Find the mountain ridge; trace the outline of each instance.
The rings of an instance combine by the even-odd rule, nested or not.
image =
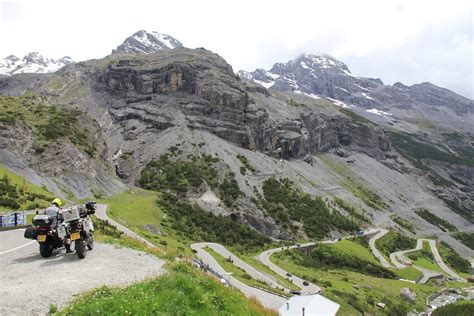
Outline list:
[[[471,223],[463,216],[473,202],[473,194],[469,190],[473,172],[469,157],[470,139],[464,134],[434,135],[400,133],[358,115],[350,104],[328,96],[310,94],[311,82],[298,82],[298,78],[329,73],[338,78],[356,78],[341,63],[320,55],[302,56],[308,60],[279,65],[268,79],[279,80],[283,90],[265,88],[249,80],[239,79],[225,60],[215,53],[202,49],[190,49],[177,47],[150,54],[114,54],[101,59],[71,64],[52,74],[34,74],[0,78],[0,91],[5,105],[15,104],[19,114],[13,119],[12,114],[2,110],[0,117],[2,148],[0,152],[0,162],[8,166],[14,165],[34,170],[36,178],[59,194],[67,187],[72,195],[80,197],[88,196],[95,190],[100,194],[111,194],[130,185],[139,185],[143,174],[165,161],[169,168],[170,186],[182,190],[176,192],[176,198],[185,205],[198,205],[200,210],[228,217],[274,238],[305,238],[309,235],[299,217],[290,213],[300,210],[293,205],[278,209],[278,202],[265,201],[263,186],[296,192],[288,195],[293,199],[301,193],[325,198],[321,201],[342,215],[357,221],[358,225],[367,225],[366,220],[378,226],[401,226],[391,219],[391,212],[416,223],[421,233],[436,233],[455,244],[437,228],[413,214],[416,209],[426,208],[441,218],[448,218],[458,229],[466,229]],[[44,146],[45,125],[30,124],[36,112],[55,117],[58,109],[79,109],[84,115],[69,115],[73,126],[90,125],[85,137],[75,132],[56,136],[54,145]],[[359,91],[381,85],[377,79],[365,79],[350,88]],[[349,202],[354,208],[330,206],[334,195]],[[160,170],[150,180],[149,186],[161,190]],[[341,235],[337,229],[331,226],[327,233],[334,237]],[[449,137],[446,147],[435,137]],[[318,64],[320,72],[308,70]],[[294,77],[287,71],[297,67]],[[65,153],[57,155],[59,148],[66,148]],[[419,148],[434,154],[427,157]],[[420,88],[433,89],[428,84]],[[326,86],[328,92],[336,86]]]
[[[30,52],[25,56],[21,59],[14,55],[10,55],[0,60],[0,74],[5,75],[11,75],[23,73],[47,73],[54,72],[65,66],[74,62],[69,56],[65,56],[59,59],[55,59],[47,58],[43,57],[40,53],[36,52]]]

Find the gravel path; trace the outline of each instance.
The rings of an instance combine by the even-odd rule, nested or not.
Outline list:
[[[164,273],[162,266],[166,262],[148,254],[127,248],[119,248],[113,245],[96,243],[93,251],[88,251],[85,259],[79,260],[75,254],[65,254],[65,249],[55,250],[51,258],[42,258],[39,253],[38,244],[23,238],[24,229],[0,232],[0,315],[44,315],[48,312],[50,304],[55,304],[60,308],[64,307],[76,295],[103,285],[121,286]]]

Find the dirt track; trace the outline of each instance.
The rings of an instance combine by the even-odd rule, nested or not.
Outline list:
[[[56,250],[50,258],[45,259],[40,257],[37,243],[23,238],[23,230],[0,232],[0,315],[43,315],[48,312],[50,304],[55,304],[60,308],[66,305],[75,295],[102,285],[124,285],[165,272],[162,268],[164,261],[145,253],[126,248],[119,248],[112,245],[96,243],[95,247],[92,251],[88,251],[85,259],[79,260],[75,254],[65,254],[65,249]]]

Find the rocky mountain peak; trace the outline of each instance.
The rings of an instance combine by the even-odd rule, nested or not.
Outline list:
[[[54,72],[66,65],[74,62],[71,57],[65,56],[57,60],[44,57],[38,52],[30,52],[25,56],[21,59],[14,55],[10,55],[0,60],[0,74],[7,75],[12,75],[22,73],[49,73]]]
[[[129,37],[120,45],[116,49],[111,52],[114,53],[141,53],[148,54],[157,52],[162,50],[173,49],[179,47],[183,47],[183,44],[176,39],[168,35],[153,31],[140,30]]]
[[[36,52],[30,52],[23,58],[23,62],[30,63],[35,63],[47,67],[48,61],[48,60],[43,57],[40,53]]]

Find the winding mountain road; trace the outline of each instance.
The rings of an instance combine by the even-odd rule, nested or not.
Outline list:
[[[290,291],[265,274],[257,270],[239,258],[222,245],[217,243],[195,243],[190,246],[197,254],[205,264],[209,265],[213,270],[222,275],[229,275],[204,248],[209,247],[225,258],[231,258],[234,264],[243,270],[253,278],[262,281],[275,288],[283,288],[286,293]],[[231,276],[229,276],[232,285],[239,289],[248,297],[256,297],[265,307],[278,310],[286,301],[285,298],[254,287],[249,286],[243,283]],[[429,242],[431,250],[438,265],[449,275],[457,280],[465,282],[465,280],[457,275],[457,274],[444,264],[438,251],[434,240],[424,239],[418,239],[416,247],[413,249],[396,252],[390,254],[390,259],[395,267],[399,269],[408,267],[398,260],[406,260],[404,254],[420,250],[422,247],[423,240]],[[261,262],[273,271],[286,279],[291,274],[275,264],[270,259],[271,255],[284,250],[315,246],[317,242],[306,243],[306,244],[275,248],[262,252],[258,257]],[[376,241],[386,235],[389,231],[385,229],[370,229],[357,236],[372,236],[369,239],[369,245],[373,254],[385,268],[391,268],[392,266],[379,251],[375,245]],[[155,246],[142,237],[113,220],[107,216],[105,206],[99,205],[96,215],[103,220],[107,220],[128,235],[138,239],[155,248]],[[321,292],[321,288],[315,284],[292,275],[291,279],[294,284],[301,288],[301,294],[307,295]],[[417,266],[412,266],[416,269],[422,272],[423,276],[419,282],[424,283],[440,273],[428,270]],[[330,240],[322,241],[319,243],[333,243],[339,240]],[[339,239],[351,238],[356,236],[350,235]]]
[[[290,274],[292,282],[302,289],[301,293],[304,295],[308,295],[321,292],[321,288],[315,284],[311,282],[307,281],[308,285],[306,286],[302,283],[306,280],[304,280],[294,275],[292,275],[275,264],[270,260],[270,256],[278,252],[289,249],[294,249],[302,247],[314,246],[317,243],[310,243],[299,246],[295,246],[283,247],[276,248],[265,251],[260,254],[259,259],[262,263],[281,276],[287,278]]]
[[[280,296],[255,288],[241,282],[235,278],[229,275],[229,278],[232,286],[236,287],[248,297],[254,297],[258,299],[261,303],[264,306],[271,309],[278,310],[287,300]],[[195,250],[198,257],[206,264],[216,272],[222,275],[228,275],[228,274],[219,264],[208,252],[202,249],[209,246],[217,252],[226,248],[221,245],[210,243],[197,243],[191,245],[191,248]],[[236,262],[236,256],[232,255],[234,262]],[[252,271],[249,268],[248,271]],[[252,274],[257,275],[252,272]]]
[[[389,231],[385,229],[380,229],[378,233],[373,236],[369,239],[369,245],[371,249],[374,256],[379,260],[383,267],[387,268],[391,267],[391,265],[379,251],[376,247],[375,242],[379,239],[386,235]]]
[[[404,262],[409,261],[405,256],[407,254],[413,252],[420,251],[423,246],[423,242],[428,242],[434,258],[439,267],[447,274],[453,278],[461,282],[466,282],[466,280],[457,274],[444,263],[436,246],[436,241],[431,239],[417,239],[417,243],[415,248],[391,253],[389,257],[394,267],[398,269],[403,269],[408,267]],[[370,246],[375,257],[377,257],[383,266],[388,267],[386,268],[392,267],[378,250],[375,245],[375,241],[389,232],[386,230],[380,230],[380,233],[372,237],[369,241]],[[429,279],[440,275],[440,272],[433,271],[414,265],[412,267],[423,273],[423,277],[419,281],[420,284],[426,283]]]

